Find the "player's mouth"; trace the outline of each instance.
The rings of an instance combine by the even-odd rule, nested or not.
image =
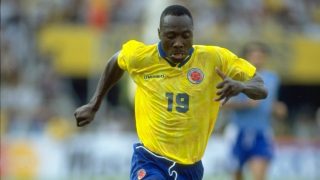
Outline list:
[[[186,54],[182,52],[177,52],[173,53],[170,57],[172,59],[176,61],[180,61],[184,60],[184,59],[186,56]]]

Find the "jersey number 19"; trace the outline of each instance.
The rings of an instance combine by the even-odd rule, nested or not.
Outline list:
[[[189,95],[185,93],[177,93],[175,97],[175,101],[177,105],[175,109],[179,112],[182,113],[186,113],[189,109]],[[173,108],[174,98],[174,93],[170,92],[168,92],[167,91],[166,96],[168,100],[168,105],[167,110],[170,112],[172,112]]]

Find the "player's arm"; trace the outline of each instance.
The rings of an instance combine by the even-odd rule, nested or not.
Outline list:
[[[230,100],[229,102],[224,105],[224,108],[229,109],[244,109],[257,107],[259,105],[259,101],[257,100],[249,99],[245,101],[234,101]]]
[[[84,126],[88,124],[92,121],[93,121],[95,114],[98,110],[106,93],[108,92],[115,83],[119,81],[119,80],[122,76],[124,72],[119,66],[117,62],[118,57],[118,53],[114,54],[109,60],[99,81],[95,92],[88,104],[82,106],[76,109],[76,110],[74,114],[75,117],[77,122],[77,126]]]
[[[217,95],[220,96],[214,100],[219,101],[223,100],[222,104],[225,104],[230,98],[230,97],[238,95],[239,93],[243,93],[247,95],[250,98],[255,100],[262,99],[266,98],[268,93],[267,92],[266,88],[264,87],[264,83],[261,77],[257,74],[254,75],[252,79],[249,80],[244,82],[231,79],[231,78],[226,76],[222,71],[217,68],[216,69],[216,73],[224,80],[218,84],[217,87],[218,88]]]

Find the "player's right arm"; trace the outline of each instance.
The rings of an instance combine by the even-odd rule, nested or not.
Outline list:
[[[95,92],[88,104],[86,104],[76,109],[75,113],[74,114],[75,117],[77,122],[77,126],[81,127],[86,125],[93,121],[94,117],[100,106],[105,95],[111,88],[115,83],[119,81],[122,76],[124,72],[119,66],[117,61],[118,59],[118,55],[119,53],[114,54],[109,60],[99,81]]]

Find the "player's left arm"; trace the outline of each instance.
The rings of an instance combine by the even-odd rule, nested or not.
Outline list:
[[[219,101],[223,100],[222,105],[226,103],[232,96],[236,96],[240,93],[244,93],[245,94],[250,98],[256,100],[260,99],[264,99],[266,98],[268,94],[267,90],[264,85],[264,83],[262,79],[259,74],[256,73],[250,80],[244,82],[240,81],[234,80],[227,76],[220,70],[216,67],[216,73],[221,77],[223,81],[221,82],[216,86],[218,90],[216,95],[220,96],[214,100]]]

